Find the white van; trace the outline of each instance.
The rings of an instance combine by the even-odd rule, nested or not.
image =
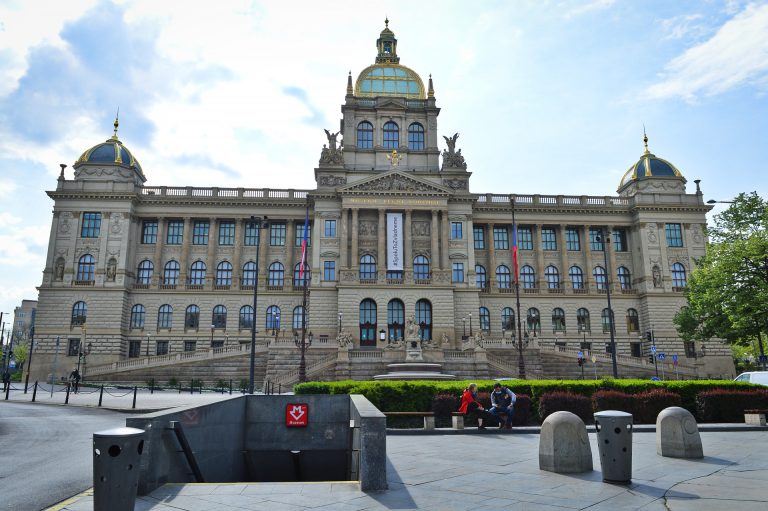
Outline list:
[[[743,373],[736,377],[734,381],[746,382],[756,384],[764,385],[768,386],[768,371],[757,371],[753,372],[747,372]]]

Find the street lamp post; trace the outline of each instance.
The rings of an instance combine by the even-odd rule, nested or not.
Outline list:
[[[214,331],[216,327],[215,323],[210,325],[211,331],[210,348],[213,348],[213,345]]]
[[[280,312],[273,310],[273,334],[275,338],[276,342],[277,341],[280,330]]]
[[[251,328],[250,363],[249,372],[249,382],[248,393],[253,395],[254,391],[255,365],[256,335],[257,302],[258,294],[259,250],[261,242],[261,229],[265,229],[269,228],[269,223],[266,216],[262,219],[251,215],[251,226],[255,229],[257,234],[256,239],[256,247],[255,270],[253,281],[253,312]]]
[[[610,285],[611,287],[611,271],[608,262],[608,247],[610,243],[610,233],[608,233],[604,230],[601,230],[601,235],[598,235],[597,239],[599,243],[601,236],[603,241],[602,246],[606,271],[606,291],[609,321],[609,328],[611,351],[613,377],[618,378],[617,358],[615,337],[614,316],[611,304]]]
[[[340,335],[342,331],[342,324],[343,314],[342,312],[338,312],[338,334],[336,335]]]
[[[469,317],[470,331],[470,337],[474,336],[473,335],[472,318],[472,313],[469,313]]]
[[[86,325],[84,323],[82,326],[82,336],[78,346],[78,358],[77,365],[76,369],[78,374],[80,373],[80,366],[84,348],[85,348],[85,344],[87,337]]]
[[[297,331],[294,334],[294,343],[299,348],[300,352],[299,377],[299,382],[302,383],[306,381],[306,361],[305,354],[307,349],[312,345],[313,339],[313,334],[310,330],[309,335],[305,337],[305,332],[302,328],[302,334],[300,339]]]
[[[467,335],[466,334],[466,318],[462,318],[463,330],[463,339],[466,339]]]
[[[150,336],[150,335],[148,332],[147,337],[147,341],[145,353],[146,357],[149,357]]]

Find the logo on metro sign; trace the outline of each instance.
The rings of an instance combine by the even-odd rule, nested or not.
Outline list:
[[[285,418],[287,427],[306,427],[308,424],[308,414],[309,412],[307,404],[289,404],[286,405],[286,413]]]

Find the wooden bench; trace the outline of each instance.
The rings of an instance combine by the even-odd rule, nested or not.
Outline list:
[[[383,412],[386,417],[423,417],[425,430],[435,430],[435,418],[433,412],[418,412],[410,411],[408,412]],[[464,429],[464,415],[460,412],[452,412],[451,416],[453,429]]]
[[[761,426],[766,426],[766,415],[768,414],[768,410],[764,409],[750,409],[744,411],[745,415],[745,423],[747,424]]]

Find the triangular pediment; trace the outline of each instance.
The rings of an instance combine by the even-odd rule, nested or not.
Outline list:
[[[376,106],[378,109],[385,108],[393,108],[406,109],[406,103],[404,99],[398,98],[380,98]]]
[[[338,189],[339,193],[359,193],[363,192],[390,193],[421,193],[433,195],[449,195],[453,194],[453,190],[433,183],[405,172],[395,170],[379,175],[368,178]]]

